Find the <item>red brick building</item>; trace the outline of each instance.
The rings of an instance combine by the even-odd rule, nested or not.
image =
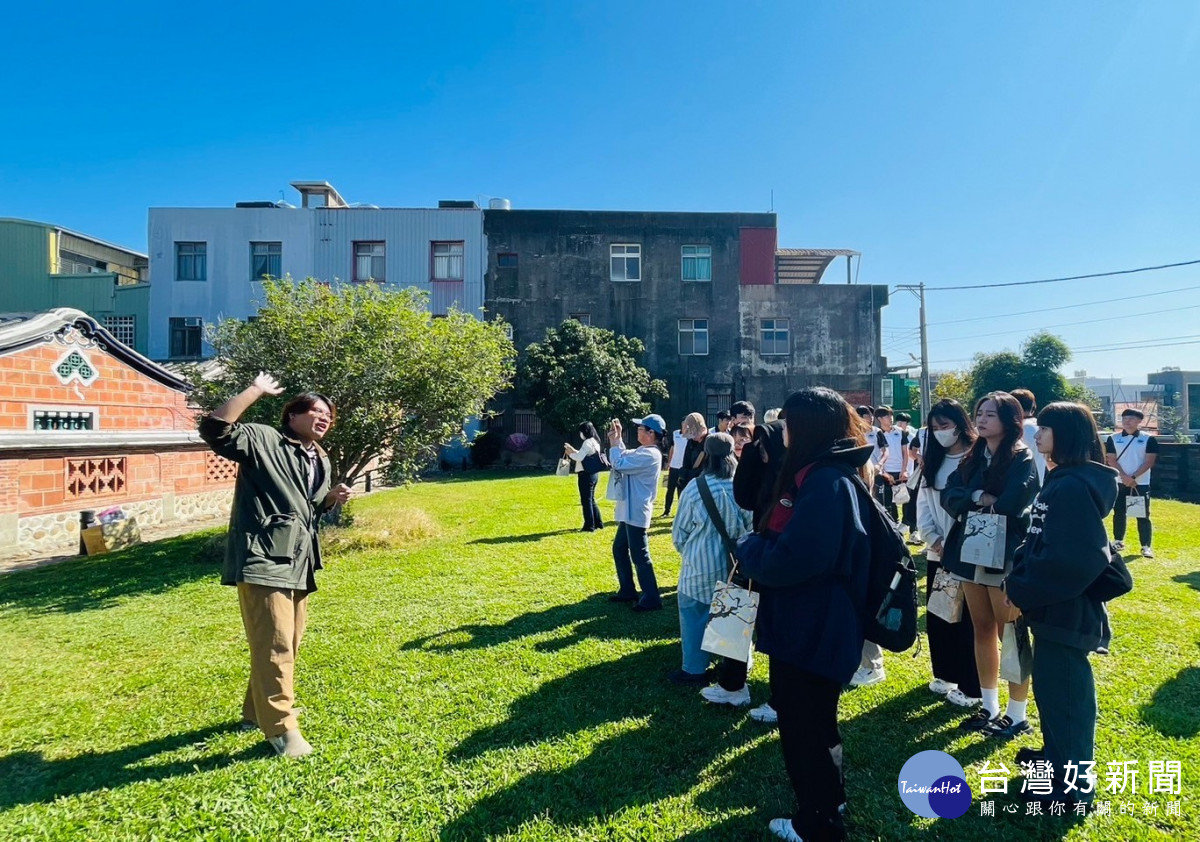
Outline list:
[[[228,513],[236,467],[212,454],[196,434],[196,411],[187,404],[190,383],[122,344],[94,320],[79,310],[58,309],[38,314],[0,315],[0,558],[33,551],[68,550],[78,545],[80,511],[120,506],[143,526],[206,518]]]

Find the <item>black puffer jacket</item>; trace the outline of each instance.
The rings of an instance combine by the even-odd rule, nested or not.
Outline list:
[[[1031,451],[1024,447],[1019,447],[1008,466],[1003,482],[1003,489],[994,504],[989,510],[1006,517],[1005,574],[1011,569],[1011,563],[1017,547],[1023,542],[1030,522],[1029,508],[1038,491],[1038,477]],[[976,565],[960,561],[967,512],[985,510],[972,501],[973,492],[984,489],[992,470],[990,466],[982,470],[975,470],[970,478],[963,476],[961,467],[950,475],[940,497],[941,506],[956,519],[945,544],[941,564],[950,572],[970,581],[975,577]]]
[[[1005,586],[1010,601],[1020,609],[1036,637],[1091,651],[1106,652],[1112,636],[1105,604],[1084,593],[1109,564],[1109,547],[1105,519],[1112,510],[1117,494],[1116,471],[1096,463],[1055,468],[1047,473],[1046,482],[1034,504],[1027,541],[1019,548]]]
[[[774,492],[786,450],[783,441],[784,422],[776,421],[755,426],[753,440],[744,446],[734,478],[733,488],[735,500],[739,507],[752,512],[756,528],[760,529],[765,525],[761,522],[774,503]]]

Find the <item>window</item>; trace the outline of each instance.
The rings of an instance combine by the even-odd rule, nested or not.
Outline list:
[[[641,244],[615,244],[610,246],[610,279],[614,282],[641,281],[640,267],[641,255]]]
[[[577,321],[586,326],[591,326],[592,324],[590,313],[584,313],[570,313],[569,318]]]
[[[709,282],[712,278],[712,265],[711,246],[699,245],[683,245],[682,250],[682,281],[687,282]]]
[[[251,281],[260,281],[266,278],[279,279],[282,275],[282,242],[250,242]]]
[[[886,377],[881,380],[881,388],[880,392],[882,404],[888,406],[894,405],[894,383],[891,377]]]
[[[760,323],[760,352],[763,356],[778,355],[790,355],[789,319],[762,319]]]
[[[464,277],[463,261],[464,253],[464,242],[435,242],[431,243],[432,261],[432,281],[462,281]]]
[[[515,253],[501,253],[497,255],[497,268],[506,269],[514,269],[518,268],[518,255]]]
[[[170,329],[170,348],[169,357],[174,358],[199,358],[201,354],[201,345],[203,326],[203,320],[198,317],[187,317],[177,318],[173,317],[169,319]]]
[[[511,324],[504,324],[505,331],[505,335],[507,339],[511,342],[514,336],[513,327]]]
[[[206,242],[176,242],[176,281],[206,281]]]
[[[358,282],[373,281],[386,282],[386,255],[384,242],[354,242],[354,248],[355,262],[354,267],[353,280]]]
[[[680,319],[679,324],[679,337],[678,342],[680,355],[708,355],[709,341],[707,319]]]
[[[49,410],[35,409],[33,413],[33,429],[39,431],[71,431],[94,430],[95,410],[84,411],[68,410]]]
[[[119,316],[104,316],[103,325],[113,336],[119,342],[132,348],[135,344],[136,336],[136,317],[131,315],[123,315]]]

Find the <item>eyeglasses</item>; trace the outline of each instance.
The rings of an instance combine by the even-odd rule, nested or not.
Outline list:
[[[332,415],[324,410],[320,410],[314,407],[307,412],[318,419],[322,419],[328,421],[332,421]]]

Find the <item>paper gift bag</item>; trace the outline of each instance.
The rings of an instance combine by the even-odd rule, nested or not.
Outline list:
[[[1147,496],[1139,494],[1134,490],[1125,498],[1125,512],[1128,517],[1137,518],[1147,518]]]
[[[614,502],[620,502],[625,500],[626,496],[626,479],[620,471],[614,470],[610,470],[608,477],[605,496],[607,500]]]
[[[1000,679],[1021,685],[1028,680],[1032,671],[1032,653],[1027,626],[1021,621],[1005,623],[1001,647]]]
[[[571,475],[571,459],[563,457],[559,460],[556,471],[556,476],[564,477]]]
[[[934,576],[932,588],[927,605],[928,612],[949,623],[959,623],[962,619],[964,595],[961,586],[961,582],[953,577],[946,569],[940,568]]]
[[[903,505],[909,503],[910,499],[910,491],[906,484],[898,484],[893,487],[893,495],[892,500],[895,505]]]
[[[966,517],[963,542],[961,552],[961,561],[995,570],[1003,570],[1005,566],[1006,520],[1004,516],[989,512],[969,512]]]
[[[756,619],[760,595],[747,589],[718,581],[710,609],[711,617],[704,631],[701,648],[705,651],[747,663],[751,657],[753,629]]]

